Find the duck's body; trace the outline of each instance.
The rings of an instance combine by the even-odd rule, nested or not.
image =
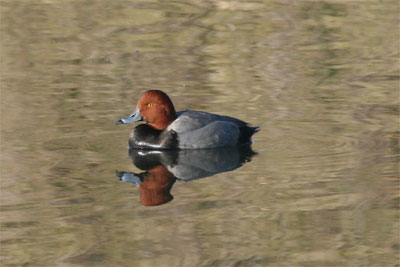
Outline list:
[[[258,129],[255,127],[250,127],[243,121],[230,117],[205,112],[186,110],[177,112],[177,117],[165,130],[157,130],[146,124],[140,125],[134,128],[129,137],[129,146],[133,148],[148,149],[188,149],[211,148],[232,146],[251,142],[250,137]]]
[[[258,131],[258,127],[251,127],[245,122],[232,117],[205,112],[188,110],[184,111],[176,112],[168,96],[161,91],[156,90],[152,90],[144,93],[139,101],[137,110],[129,117],[118,121],[117,123],[129,123],[140,120],[144,118],[148,124],[141,124],[134,128],[129,137],[129,145],[131,148],[146,149],[191,149],[212,148],[234,146],[242,144],[247,144],[251,142],[251,136]]]

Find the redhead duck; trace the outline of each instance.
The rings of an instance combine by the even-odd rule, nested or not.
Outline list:
[[[171,100],[165,93],[159,90],[150,90],[143,93],[139,100],[135,111],[129,117],[118,120],[116,124],[126,124],[144,120],[148,123],[136,126],[132,131],[129,137],[129,144],[130,148],[145,149],[195,149],[225,147],[251,143],[251,136],[258,131],[259,127],[251,127],[245,122],[232,117],[205,112],[188,110],[176,112]]]

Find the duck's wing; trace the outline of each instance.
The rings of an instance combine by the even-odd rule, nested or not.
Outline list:
[[[189,149],[212,148],[234,146],[237,144],[240,137],[240,132],[239,128],[235,123],[227,121],[214,121],[198,129],[181,133],[178,133],[178,147],[182,149]]]
[[[177,118],[168,128],[169,130],[173,130],[178,133],[191,132],[204,127],[214,122],[229,122],[234,125],[238,127],[246,126],[247,124],[241,120],[237,119],[227,116],[214,114],[212,113],[197,111],[185,110],[187,111],[181,111],[177,113]]]

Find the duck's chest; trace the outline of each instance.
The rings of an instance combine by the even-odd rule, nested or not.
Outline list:
[[[179,147],[178,142],[177,133],[172,130],[162,130],[162,131],[154,129],[149,126],[145,124],[141,124],[134,128],[131,133],[129,139],[129,145],[131,148],[144,149],[176,149]]]

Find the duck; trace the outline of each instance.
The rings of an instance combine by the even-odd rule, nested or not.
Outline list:
[[[145,121],[147,123],[140,124],[133,129],[129,136],[129,148],[144,150],[169,150],[192,149],[203,149],[210,148],[229,147],[247,144],[251,144],[251,139],[252,135],[259,131],[259,127],[254,127],[239,119],[228,116],[201,111],[185,110],[176,112],[175,108],[171,100],[167,94],[160,90],[147,90],[140,97],[135,110],[128,117],[117,120],[116,124],[128,124],[141,121]]]

